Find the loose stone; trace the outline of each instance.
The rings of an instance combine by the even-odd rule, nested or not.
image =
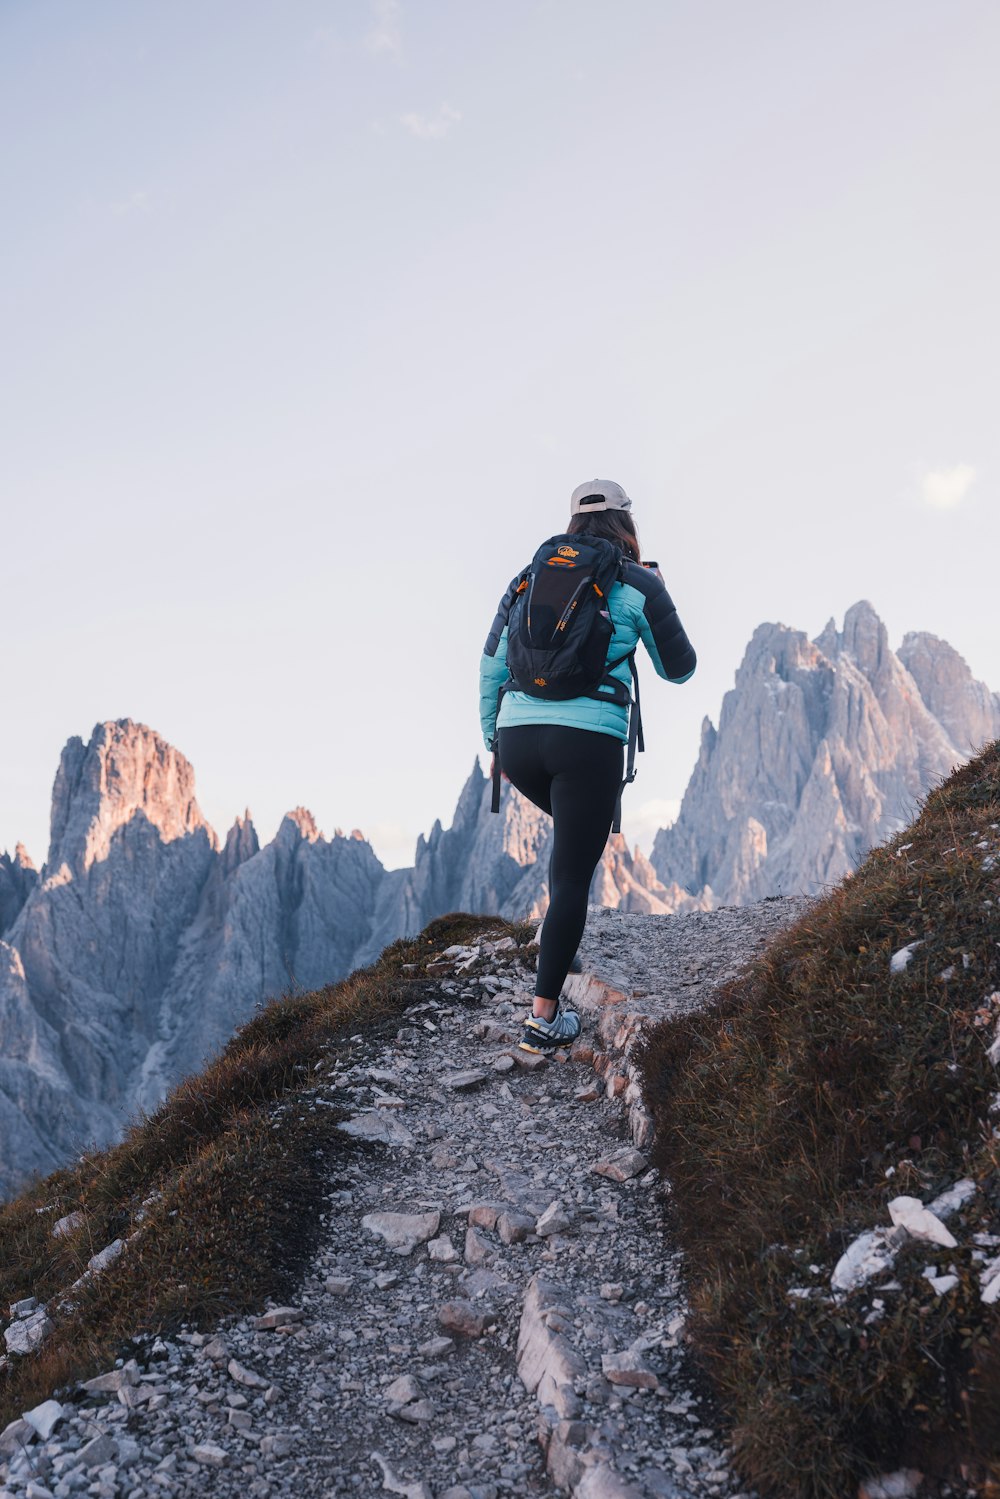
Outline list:
[[[522,1242],[534,1229],[534,1219],[524,1214],[516,1212],[505,1212],[498,1217],[496,1225],[498,1236],[504,1244],[511,1245]]]
[[[248,1388],[265,1389],[269,1386],[269,1381],[253,1371],[247,1368],[235,1359],[231,1359],[228,1364],[228,1371],[232,1380]]]
[[[438,1309],[438,1319],[441,1326],[464,1337],[475,1338],[481,1337],[488,1327],[495,1323],[495,1315],[488,1308],[480,1312],[469,1300],[457,1299],[445,1303]]]
[[[399,1255],[409,1255],[420,1244],[435,1236],[440,1226],[440,1211],[413,1214],[388,1212],[376,1212],[365,1215],[361,1220],[363,1229],[376,1236],[382,1238],[389,1248]]]
[[[637,1351],[629,1349],[623,1352],[602,1355],[602,1371],[606,1379],[613,1385],[644,1389],[656,1389],[659,1383],[657,1375]]]
[[[422,1393],[419,1383],[413,1375],[402,1375],[392,1382],[385,1391],[385,1397],[391,1403],[401,1405],[407,1404],[420,1398]]]
[[[83,1446],[78,1454],[81,1461],[87,1468],[97,1468],[102,1466],[113,1459],[115,1450],[113,1440],[108,1433],[100,1433]]]
[[[207,1466],[220,1467],[224,1466],[228,1460],[228,1454],[224,1449],[213,1443],[205,1443],[194,1446],[192,1455],[196,1462]]]
[[[551,1203],[537,1220],[534,1227],[534,1232],[543,1238],[554,1234],[565,1233],[571,1229],[573,1220],[562,1208],[557,1201]]]
[[[489,1074],[477,1069],[464,1071],[446,1075],[443,1080],[445,1085],[454,1091],[466,1092],[476,1089],[489,1079]]]
[[[30,1410],[23,1413],[23,1419],[38,1435],[43,1441],[47,1440],[55,1428],[63,1418],[65,1413],[61,1404],[53,1399],[49,1399]]]
[[[74,1232],[84,1224],[84,1216],[81,1211],[76,1210],[56,1221],[52,1229],[52,1236],[58,1238],[64,1237]]]
[[[623,1182],[639,1175],[647,1168],[648,1160],[642,1153],[633,1147],[625,1146],[596,1163],[592,1168],[593,1172],[616,1182]]]
[[[441,1336],[430,1339],[419,1346],[418,1351],[424,1358],[438,1359],[443,1357],[451,1352],[455,1346],[453,1339]]]
[[[271,1330],[302,1322],[305,1315],[301,1309],[292,1307],[281,1307],[269,1311],[251,1320],[251,1327],[257,1330]]]

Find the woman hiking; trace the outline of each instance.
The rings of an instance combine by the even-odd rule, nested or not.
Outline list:
[[[681,684],[692,676],[697,660],[656,564],[642,562],[628,494],[612,480],[594,480],[573,490],[569,528],[540,547],[530,567],[512,581],[502,599],[486,643],[480,669],[480,710],[485,743],[494,753],[494,766],[528,799],[553,818],[549,903],[541,931],[533,1014],[524,1023],[520,1047],[536,1053],[571,1044],[581,1032],[580,1016],[560,1005],[561,990],[584,931],[591,880],[611,829],[623,784],[624,745],[628,742],[633,652],[641,639],[660,678]]]

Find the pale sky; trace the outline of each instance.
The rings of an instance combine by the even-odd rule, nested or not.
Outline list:
[[[409,861],[417,834],[451,813],[479,748],[477,663],[498,596],[543,538],[565,527],[570,490],[588,477],[613,477],[632,493],[645,556],[657,558],[701,660],[694,680],[675,688],[642,673],[648,750],[626,802],[625,829],[648,849],[656,810],[680,798],[696,757],[702,715],[714,718],[755,625],[776,619],[814,634],[861,596],[872,599],[896,644],[909,628],[943,635],[993,688],[1000,688],[1000,638],[994,606],[998,521],[1000,9],[992,0],[848,0],[835,6],[736,0],[506,0],[340,0],[3,0],[0,6],[0,547],[4,669],[0,849],[23,838],[37,863],[45,857],[50,790],[62,743],[106,718],[130,716],[152,725],[193,761],[202,807],[221,833],[247,804],[266,840],[288,807],[307,804],[325,832],[360,826],[389,865]]]

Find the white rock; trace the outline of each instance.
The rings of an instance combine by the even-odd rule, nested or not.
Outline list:
[[[105,1270],[119,1258],[125,1246],[124,1240],[118,1238],[92,1257],[88,1263],[88,1268],[91,1273],[97,1274]]]
[[[659,1382],[655,1373],[635,1348],[621,1352],[602,1355],[602,1372],[610,1384],[643,1389],[656,1389]]]
[[[985,1304],[994,1304],[1000,1301],[1000,1255],[986,1264],[980,1275],[981,1299]]]
[[[36,1349],[53,1330],[53,1325],[46,1314],[44,1308],[40,1308],[28,1317],[11,1324],[4,1332],[4,1340],[9,1353],[25,1355]]]
[[[17,1418],[9,1423],[0,1433],[0,1456],[12,1454],[35,1439],[37,1433],[23,1418]]]
[[[50,1399],[28,1411],[23,1412],[23,1418],[37,1433],[43,1441],[48,1440],[56,1426],[64,1417],[65,1413],[61,1404],[54,1399]]]
[[[253,1371],[247,1368],[235,1359],[231,1359],[228,1364],[228,1371],[232,1379],[237,1383],[247,1388],[265,1389],[269,1387],[269,1381]]]
[[[859,1287],[892,1265],[898,1248],[899,1240],[892,1230],[876,1229],[861,1234],[848,1248],[838,1261],[831,1275],[831,1285],[835,1291],[848,1292]]]
[[[625,1146],[613,1152],[593,1165],[591,1169],[595,1173],[618,1182],[623,1182],[639,1175],[647,1168],[648,1160],[640,1151],[630,1146]]]
[[[459,1258],[458,1252],[450,1238],[446,1234],[428,1241],[428,1255],[431,1260],[440,1263],[451,1263]]]
[[[392,1146],[412,1147],[415,1143],[413,1135],[407,1127],[391,1113],[382,1110],[358,1115],[337,1125],[338,1129],[351,1137]]]
[[[89,1393],[117,1393],[124,1387],[138,1384],[141,1378],[136,1360],[129,1360],[123,1367],[112,1370],[84,1382],[80,1388]]]
[[[305,1317],[302,1309],[291,1307],[280,1307],[268,1311],[257,1317],[251,1319],[251,1325],[254,1330],[271,1330],[281,1327],[301,1323]]]
[[[193,1446],[192,1456],[195,1461],[203,1465],[215,1467],[223,1467],[228,1461],[228,1455],[226,1451],[216,1444],[209,1442]]]
[[[913,1237],[950,1248],[957,1247],[957,1241],[937,1216],[914,1197],[900,1196],[889,1202],[888,1208],[893,1224],[904,1229]]]
[[[894,953],[890,960],[890,974],[898,974],[905,971],[915,951],[922,943],[922,938],[908,944]]]
[[[53,1225],[52,1232],[53,1237],[60,1238],[75,1232],[84,1222],[84,1216],[82,1212],[77,1210],[61,1218]]]
[[[366,1214],[362,1219],[362,1227],[367,1231],[383,1239],[389,1248],[399,1255],[408,1255],[420,1244],[435,1236],[440,1226],[440,1212],[434,1211],[417,1214],[378,1212]]]
[[[927,1205],[929,1211],[942,1219],[957,1211],[976,1194],[977,1187],[976,1182],[971,1179],[961,1179]]]
[[[84,1445],[79,1451],[79,1458],[84,1466],[91,1469],[100,1467],[113,1460],[115,1452],[115,1445],[111,1436],[106,1432],[101,1432]]]

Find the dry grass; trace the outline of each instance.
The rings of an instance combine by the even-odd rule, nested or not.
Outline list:
[[[994,744],[930,795],[917,821],[812,908],[743,975],[719,992],[710,1010],[661,1025],[649,1035],[642,1061],[647,1094],[656,1115],[658,1164],[673,1184],[677,1231],[688,1254],[695,1345],[734,1422],[738,1468],[764,1494],[843,1499],[869,1474],[911,1465],[925,1473],[930,1493],[950,1478],[993,1494],[1000,1483],[1000,1308],[982,1303],[973,1233],[1000,1231],[1000,1150],[989,1111],[1000,1084],[986,1053],[1000,1018],[1000,922],[1000,866],[984,869],[983,839],[1000,853],[1000,747]],[[887,1201],[900,1194],[928,1200],[963,1176],[976,1179],[977,1195],[950,1225],[960,1245],[956,1251],[911,1241],[889,1273],[838,1302],[829,1297],[831,1269],[858,1232],[889,1223]],[[959,1274],[959,1287],[939,1297],[922,1273],[929,1264]],[[922,940],[905,972],[890,977],[890,955],[914,939]],[[792,1286],[810,1288],[803,1299],[788,1296]]]
[[[433,922],[416,940],[396,942],[370,967],[315,993],[271,1002],[244,1026],[206,1071],[179,1084],[155,1114],[136,1123],[119,1145],[84,1157],[0,1207],[0,1306],[32,1294],[53,1308],[93,1255],[116,1238],[136,1235],[115,1264],[76,1293],[75,1309],[55,1316],[56,1328],[37,1353],[12,1361],[0,1380],[0,1427],[61,1386],[107,1368],[132,1336],[210,1323],[225,1314],[242,1312],[290,1291],[321,1230],[321,1216],[337,1158],[362,1148],[335,1130],[343,1112],[310,1106],[314,1070],[328,1063],[356,1036],[366,1045],[394,1032],[406,1007],[420,998],[426,986],[425,963],[445,946],[493,932],[524,940],[531,934],[492,918],[455,914]],[[51,1237],[52,1222],[78,1208],[85,1216],[82,1228],[62,1240]]]

